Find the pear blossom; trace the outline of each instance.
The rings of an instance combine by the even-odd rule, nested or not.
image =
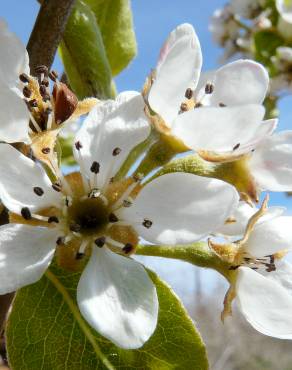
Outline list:
[[[280,15],[284,20],[284,21],[288,23],[292,23],[292,1],[290,0],[276,0],[276,7]]]
[[[269,81],[268,73],[260,64],[250,60],[241,60],[230,63],[220,68],[215,72],[200,75],[202,62],[201,47],[192,25],[184,24],[172,31],[161,50],[156,70],[151,77],[151,85],[147,86],[144,95],[152,111],[159,115],[158,124],[156,119],[156,128],[166,134],[171,135],[181,140],[186,147],[194,150],[205,159],[215,161],[232,160],[249,152],[260,142],[274,131],[277,121],[273,119],[263,121],[265,110],[262,104],[268,89]],[[185,65],[182,70],[181,65]]]
[[[158,301],[155,287],[142,265],[129,257],[134,253],[140,237],[152,243],[161,244],[173,244],[194,242],[217,230],[238,204],[237,191],[230,185],[219,180],[205,178],[183,173],[175,173],[164,175],[144,185],[140,178],[129,177],[121,180],[115,180],[115,175],[133,148],[148,137],[151,128],[143,111],[144,103],[140,93],[126,92],[119,95],[115,101],[110,100],[92,110],[74,139],[74,154],[81,170],[64,177],[60,171],[55,173],[57,180],[53,184],[41,166],[7,144],[0,144],[0,197],[10,212],[10,224],[0,226],[0,294],[10,292],[38,280],[50,264],[54,255],[62,266],[77,265],[90,258],[80,278],[77,290],[77,300],[80,311],[89,324],[101,334],[122,348],[137,348],[142,346],[154,332],[157,323]]]
[[[279,207],[266,208],[266,200],[260,210],[253,214],[246,226],[243,238],[235,242],[228,247],[231,266],[229,270],[234,270],[234,275],[231,279],[231,286],[226,296],[223,318],[231,313],[231,302],[235,298],[242,313],[249,323],[257,330],[263,334],[283,339],[292,339],[292,321],[291,317],[292,301],[291,286],[292,266],[281,258],[291,250],[292,242],[291,228],[292,224],[292,217],[282,215],[284,210]],[[236,232],[242,231],[242,221],[246,219],[246,213],[241,206],[241,218]],[[220,254],[220,246],[210,241],[210,245]]]
[[[225,45],[228,40],[232,40],[233,41],[239,36],[238,27],[234,19],[234,17],[231,11],[230,6],[226,6],[222,9],[216,9],[210,20],[209,31],[210,31],[215,42],[221,45]]]
[[[265,0],[230,0],[230,7],[233,13],[242,17],[247,18],[253,18],[257,15],[260,10],[261,12],[261,6],[264,1]]]

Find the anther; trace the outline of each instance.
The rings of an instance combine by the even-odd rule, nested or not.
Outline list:
[[[30,81],[30,77],[25,73],[23,73],[19,75],[19,77],[20,81],[24,83],[28,83]]]
[[[198,108],[203,106],[203,104],[199,102],[197,102],[194,107],[194,108]]]
[[[46,93],[46,95],[45,93],[42,97],[44,102],[50,101],[50,95]]]
[[[58,183],[54,183],[53,182],[52,187],[55,191],[60,192],[61,190],[61,185]]]
[[[43,78],[42,82],[41,80],[41,85],[45,85],[43,86],[47,87],[49,86],[49,80],[47,78]]]
[[[56,71],[52,70],[51,72],[50,70],[48,77],[49,75],[49,77],[53,82],[57,82],[56,81],[58,78],[58,73]]]
[[[48,73],[48,68],[44,65],[40,65],[35,68],[35,72],[38,74],[42,74],[47,75]]]
[[[21,214],[24,219],[26,220],[30,220],[32,217],[31,213],[28,207],[23,207],[21,210]]]
[[[77,252],[75,256],[75,259],[78,260],[82,259],[83,258],[85,254],[81,252]]]
[[[44,192],[42,188],[40,187],[34,187],[33,190],[36,195],[41,196],[45,193]]]
[[[30,107],[35,108],[38,106],[37,101],[36,99],[33,99],[28,102],[28,103]]]
[[[230,265],[229,270],[235,270],[239,268],[240,266],[241,265],[237,265],[235,266],[231,266]]]
[[[39,88],[39,91],[42,97],[47,94],[47,92],[46,85],[45,87],[42,83]]]
[[[62,237],[58,237],[56,241],[56,244],[59,245],[64,245],[65,243],[65,238],[63,235]]]
[[[152,226],[153,222],[152,221],[148,219],[144,219],[143,223],[142,224],[144,227],[149,228]]]
[[[126,207],[127,208],[131,206],[132,204],[133,203],[129,200],[125,199],[124,201],[123,199],[123,207]]]
[[[238,143],[233,147],[233,151],[234,151],[240,147],[240,143]]]
[[[75,142],[75,147],[77,151],[78,149],[78,151],[83,147],[80,141],[76,141],[78,142]]]
[[[184,102],[180,105],[180,109],[183,113],[184,112],[188,110],[188,106],[186,102],[185,104]]]
[[[23,91],[22,90],[24,97],[29,98],[30,98],[30,97],[32,93],[30,89],[26,86],[24,86]]]
[[[225,107],[227,106],[223,103],[219,103],[219,107]]]
[[[205,86],[205,93],[208,94],[212,94],[214,90],[214,85],[210,83],[207,83]]]
[[[112,155],[115,156],[116,156],[120,154],[121,153],[121,149],[117,147],[113,150]]]
[[[42,150],[41,150],[43,154],[49,154],[50,152],[50,148],[48,147],[44,147],[46,148],[42,148]]]
[[[127,254],[131,253],[133,251],[134,247],[132,244],[128,243],[122,248],[122,251]]]
[[[88,198],[98,198],[101,194],[100,190],[96,188],[92,189],[88,194]]]
[[[103,235],[102,237],[97,238],[94,242],[99,248],[103,247],[105,243],[106,239]]]
[[[48,219],[48,223],[59,223],[59,219],[55,216],[50,216]]]
[[[185,96],[187,99],[191,99],[193,95],[193,92],[191,88],[188,88],[185,92]]]
[[[98,162],[94,161],[91,166],[90,169],[91,172],[97,174],[99,173],[100,168],[100,164]]]
[[[119,221],[118,217],[113,213],[110,213],[108,219],[110,223],[115,223]]]
[[[71,223],[69,227],[70,231],[77,232],[79,232],[81,230],[81,226],[80,225],[76,223]]]

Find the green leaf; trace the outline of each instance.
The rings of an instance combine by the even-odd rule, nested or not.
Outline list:
[[[156,285],[160,304],[159,319],[156,331],[150,339],[140,350],[121,350],[89,328],[80,315],[75,302],[76,288],[80,273],[70,273],[53,266],[39,282],[18,291],[8,321],[6,333],[8,354],[11,367],[15,370],[57,370],[130,369],[146,369],[157,370],[180,369],[205,370],[208,366],[204,344],[181,303],[169,287],[154,274],[150,271],[151,277]]]
[[[95,15],[100,28],[111,69],[114,76],[121,72],[135,56],[137,52],[136,40],[133,26],[133,22],[131,8],[129,0],[84,0],[91,8]]]
[[[104,46],[100,30],[95,17],[89,6],[81,1],[77,1],[75,6],[70,16],[59,48],[59,52],[64,65],[67,76],[71,87],[80,99],[91,96],[97,97],[102,99],[112,97],[112,91],[111,80],[112,82],[111,70]]]

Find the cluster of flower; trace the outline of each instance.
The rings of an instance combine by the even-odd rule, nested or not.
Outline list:
[[[292,245],[292,217],[281,216],[282,208],[267,208],[266,200],[258,211],[253,204],[261,190],[282,191],[292,190],[291,174],[292,166],[292,135],[290,131],[273,134],[277,120],[263,120],[265,112],[262,104],[268,88],[269,79],[266,71],[261,65],[249,60],[230,63],[213,73],[201,74],[202,57],[200,45],[192,26],[184,24],[176,28],[169,36],[161,50],[157,66],[147,80],[142,92],[122,92],[116,99],[103,102],[92,99],[79,102],[71,91],[59,81],[55,72],[49,72],[43,65],[37,68],[37,78],[30,75],[27,52],[13,33],[2,23],[0,29],[1,62],[0,67],[0,137],[4,142],[0,146],[0,198],[9,211],[10,224],[0,226],[0,294],[10,292],[37,281],[47,269],[53,258],[63,267],[77,269],[85,265],[77,290],[77,302],[83,316],[93,328],[122,348],[139,348],[150,338],[157,324],[158,304],[156,289],[143,266],[130,257],[136,250],[140,237],[154,244],[185,244],[192,243],[212,235],[224,235],[228,244],[217,244],[215,240],[209,240],[209,247],[227,263],[231,286],[225,300],[224,316],[229,313],[232,300],[236,295],[243,313],[253,326],[263,333],[281,338],[291,338],[291,266],[280,259]],[[147,183],[140,175],[116,176],[140,143],[145,141],[153,132],[170,145],[180,147],[180,152],[194,151],[207,163],[240,163],[247,186],[245,194],[240,194],[234,186],[221,180],[180,172],[168,173]],[[73,118],[90,111],[74,138],[73,151],[81,170],[63,176],[54,149],[59,131]],[[25,142],[20,151],[10,144],[15,142]],[[49,87],[49,78],[55,83],[51,94]]]
[[[270,91],[274,96],[287,91],[291,93],[292,89],[292,50],[291,46],[292,34],[292,2],[281,0],[270,1],[262,0],[231,0],[221,9],[217,9],[212,16],[209,28],[213,36],[215,42],[225,49],[221,60],[227,60],[235,55],[239,55],[257,60],[265,64],[269,70],[272,77],[270,83]]]

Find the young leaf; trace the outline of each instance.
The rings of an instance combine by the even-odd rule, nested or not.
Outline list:
[[[113,76],[115,76],[123,70],[135,56],[137,52],[136,40],[133,25],[132,14],[129,0],[84,0],[90,7],[94,13],[101,31],[107,55],[111,68]]]
[[[66,73],[71,87],[80,99],[91,96],[101,98],[107,98],[112,97],[111,76],[111,70],[104,46],[100,30],[95,17],[89,6],[81,1],[77,1],[70,16],[63,36],[63,39],[59,48],[60,55],[64,64]]]
[[[76,289],[80,273],[70,273],[53,266],[39,282],[18,291],[9,318],[6,331],[7,345],[10,366],[15,370],[37,370],[41,369],[60,370],[68,369],[73,370],[112,369],[150,369],[157,370],[180,369],[205,370],[208,366],[204,344],[181,303],[169,287],[154,274],[150,272],[152,279],[156,285],[160,304],[159,319],[156,331],[150,339],[141,349],[133,350],[123,350],[117,347],[102,337],[88,326],[80,315],[75,301]]]

